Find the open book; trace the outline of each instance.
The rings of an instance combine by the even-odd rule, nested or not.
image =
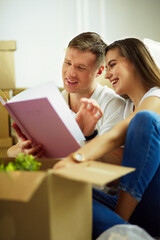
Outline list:
[[[52,83],[48,83],[36,87],[30,88],[18,94],[11,99],[6,102],[0,95],[0,100],[9,113],[10,115],[17,124],[26,137],[31,140],[35,143],[41,143],[44,147],[46,151],[45,157],[58,158],[62,158],[68,156],[72,152],[76,151],[80,146],[80,142],[85,140],[83,134],[80,129],[69,108],[63,97],[57,87]]]

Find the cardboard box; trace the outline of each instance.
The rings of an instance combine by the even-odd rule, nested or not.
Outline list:
[[[15,88],[15,71],[14,56],[14,52],[16,49],[16,41],[0,41],[0,88],[3,89]]]
[[[15,138],[15,134],[13,128],[11,128],[11,122],[13,122],[4,106],[3,106],[0,101],[0,157],[2,156],[6,156],[6,151],[8,148],[8,147],[12,146],[13,142],[16,143]],[[4,90],[0,91],[0,96],[2,96],[6,101],[6,98],[9,99],[13,96],[20,92],[24,90],[25,89],[12,89],[8,90]],[[2,150],[3,147],[3,152],[5,152],[5,154],[1,154]],[[6,143],[6,146],[3,144]]]
[[[7,137],[9,138],[0,138],[0,158],[5,157],[7,157],[7,152],[8,148],[12,146],[13,142],[11,137]]]
[[[52,167],[57,160],[55,159],[41,159],[42,165],[41,171],[33,172],[20,171],[8,172],[0,172],[0,239],[3,240],[45,240],[91,240],[92,226],[92,183],[98,185],[103,185],[121,176],[134,170],[130,168],[120,167],[113,165],[96,162],[88,162],[74,165],[73,167],[56,170],[51,170]],[[6,158],[0,160],[6,162],[14,160]]]
[[[7,111],[3,105],[2,105],[0,101],[0,138],[6,138],[10,137],[10,122],[9,115]],[[10,90],[7,90],[0,92],[0,94],[3,98],[7,97],[5,98],[10,99],[10,94],[11,94]],[[1,144],[0,146],[1,148]]]

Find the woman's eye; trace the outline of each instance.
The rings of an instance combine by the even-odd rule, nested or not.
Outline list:
[[[111,68],[116,65],[116,63],[113,63],[111,64],[110,65]]]

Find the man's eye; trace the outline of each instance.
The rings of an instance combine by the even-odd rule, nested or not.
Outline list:
[[[78,66],[78,69],[82,71],[85,71],[85,68],[84,67]]]
[[[70,65],[71,65],[71,63],[66,61],[65,64]]]

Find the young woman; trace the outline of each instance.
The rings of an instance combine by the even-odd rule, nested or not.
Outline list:
[[[119,193],[115,196],[111,196],[95,190],[93,192],[93,239],[99,236],[102,232],[116,224],[132,223],[140,226],[149,232],[154,237],[160,237],[160,72],[153,60],[147,49],[139,39],[129,38],[128,39],[120,40],[113,43],[106,48],[106,78],[110,80],[117,94],[123,95],[127,95],[126,106],[124,113],[124,120],[119,123],[108,132],[94,139],[74,153],[56,165],[55,169],[76,163],[78,158],[83,161],[96,160],[111,152],[124,144],[124,150],[122,162],[123,166],[135,167],[136,171],[121,178],[119,185]],[[87,110],[88,100],[83,98],[83,103]]]

